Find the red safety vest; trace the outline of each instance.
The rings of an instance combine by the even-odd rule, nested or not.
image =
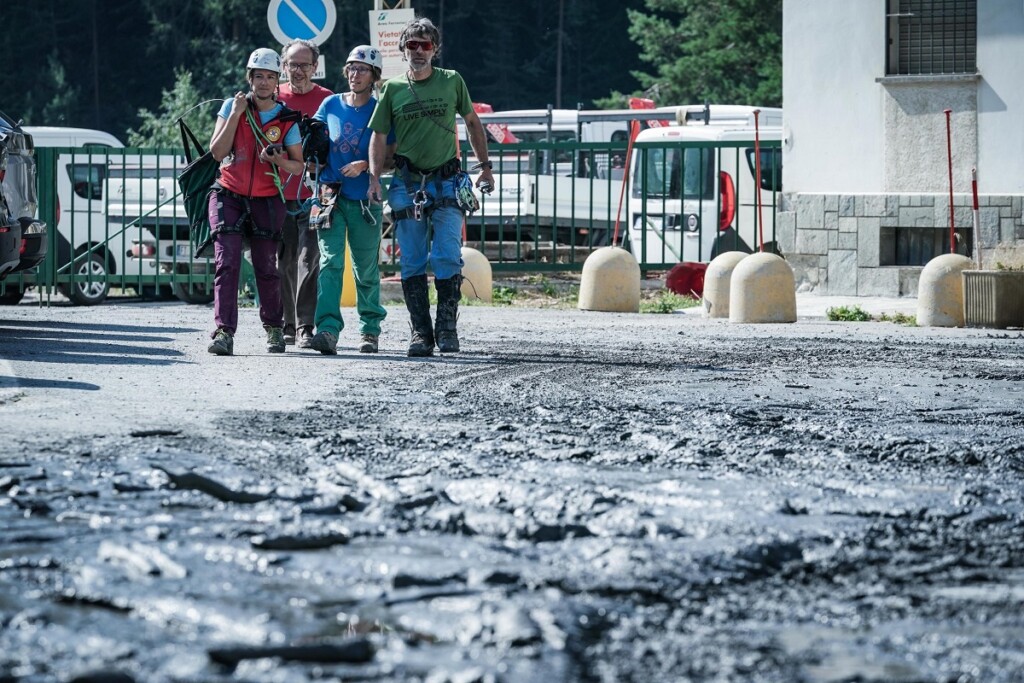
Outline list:
[[[243,116],[236,129],[229,163],[221,166],[219,184],[226,189],[243,196],[252,197],[265,197],[277,195],[279,191],[274,179],[275,167],[270,163],[261,161],[259,157],[261,151],[267,144],[283,142],[286,134],[295,121],[284,121],[281,116],[292,111],[284,107],[275,117],[262,126],[263,138],[258,140],[248,120],[248,116]],[[254,117],[258,117],[258,112],[254,112]]]

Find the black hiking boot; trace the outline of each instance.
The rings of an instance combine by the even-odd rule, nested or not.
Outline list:
[[[430,306],[428,294],[428,277],[424,274],[401,280],[406,305],[410,315],[410,325],[412,333],[407,355],[411,357],[424,357],[433,355],[434,340],[430,312]]]
[[[458,307],[461,296],[461,284],[462,278],[460,274],[444,280],[435,279],[435,286],[437,293],[437,300],[436,321],[434,327],[434,334],[438,349],[443,353],[456,352],[460,350],[457,328]]]

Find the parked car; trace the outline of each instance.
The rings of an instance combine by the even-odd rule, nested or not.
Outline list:
[[[37,211],[36,190],[36,173],[33,137],[24,131],[18,122],[0,111],[0,280],[4,280],[9,274],[35,267],[44,259],[47,251],[46,225],[34,217]],[[16,304],[23,297],[23,290],[19,287],[6,286],[0,292],[0,304]]]

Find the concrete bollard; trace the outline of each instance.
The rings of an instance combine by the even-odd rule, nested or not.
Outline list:
[[[492,302],[492,267],[484,254],[474,248],[463,246],[461,252],[463,260],[461,294],[468,299],[477,299],[488,303]]]
[[[917,325],[924,327],[963,327],[965,323],[962,271],[975,268],[971,258],[957,254],[944,254],[931,259],[921,271],[918,290]]]
[[[791,267],[780,256],[770,253],[754,253],[741,260],[734,269],[730,282],[729,319],[731,323],[789,323],[796,322],[795,276]]]
[[[591,253],[583,264],[578,304],[580,310],[619,312],[639,312],[640,293],[640,268],[634,256],[620,247],[602,247]]]
[[[729,319],[730,288],[731,278],[736,267],[748,254],[737,251],[731,251],[720,254],[710,262],[704,276],[704,287],[702,300],[705,317]]]

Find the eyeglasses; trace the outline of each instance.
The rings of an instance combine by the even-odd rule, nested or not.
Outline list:
[[[350,73],[363,74],[369,73],[372,68],[364,65],[347,65],[348,70]]]
[[[313,67],[313,63],[303,63],[287,62],[284,67],[289,70],[296,70],[309,71]]]
[[[425,52],[433,50],[434,45],[432,41],[428,40],[406,40],[406,48],[411,51],[415,51],[421,49]]]

